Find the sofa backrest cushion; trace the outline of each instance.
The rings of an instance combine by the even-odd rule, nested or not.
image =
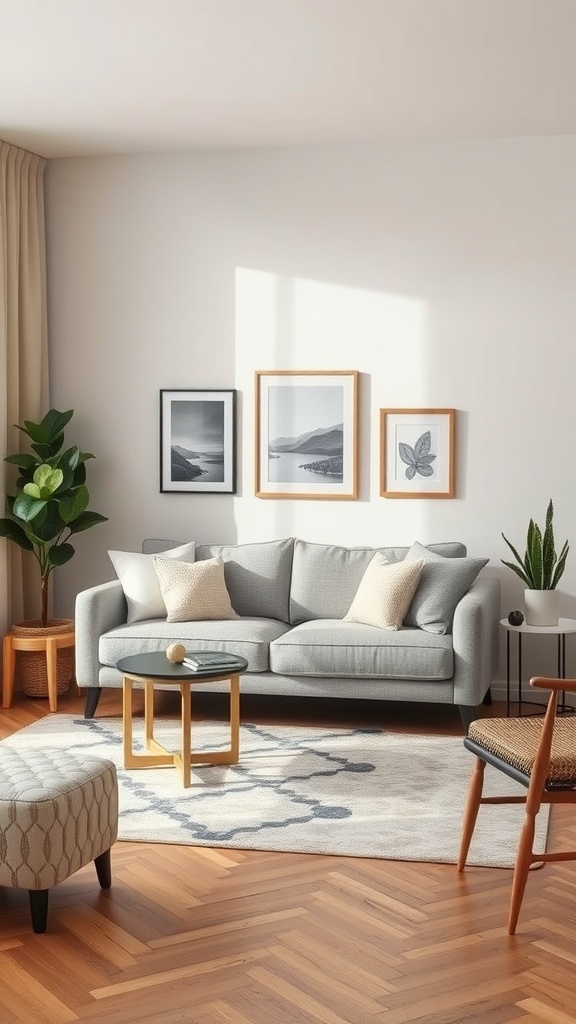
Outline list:
[[[284,622],[289,622],[289,599],[294,537],[275,541],[235,545],[196,545],[196,562],[207,558],[220,557],[224,563],[225,580],[233,608],[240,616],[273,618]]]
[[[424,561],[419,584],[404,620],[405,626],[416,627],[438,634],[444,634],[451,631],[454,613],[458,603],[473,583],[481,569],[488,563],[489,558],[446,558],[416,541],[410,549],[406,557],[407,561]]]
[[[390,562],[400,561],[406,557],[410,547],[359,547],[351,548],[325,544],[314,543],[296,539],[294,543],[294,553],[290,594],[290,622],[294,624],[315,619],[333,618],[344,619],[349,610],[365,572],[377,551]],[[466,547],[457,541],[431,545],[427,549],[449,558],[466,556]]]

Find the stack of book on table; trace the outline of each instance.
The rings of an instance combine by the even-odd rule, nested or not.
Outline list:
[[[239,662],[236,656],[224,652],[212,651],[207,651],[203,652],[191,652],[186,654],[183,660],[183,664],[188,668],[194,671],[204,669],[223,669],[237,667]]]

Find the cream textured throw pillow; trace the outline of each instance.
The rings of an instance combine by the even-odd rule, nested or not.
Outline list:
[[[166,608],[162,596],[152,554],[111,550],[107,552],[111,560],[127,601],[129,623],[156,618],[166,618]],[[163,552],[163,557],[193,563],[195,556],[195,542],[190,542]]]
[[[193,564],[188,564],[154,555],[154,563],[163,599],[168,613],[166,621],[177,622],[199,620],[219,620],[240,618],[232,607],[224,576],[224,565],[221,559],[213,558],[202,560]]]
[[[403,561],[390,563],[381,553],[376,553],[365,572],[351,606],[344,620],[363,623],[388,630],[399,630],[417,588],[424,563],[422,560],[409,562]]]

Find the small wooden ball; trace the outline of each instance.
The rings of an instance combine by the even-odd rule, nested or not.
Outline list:
[[[182,663],[186,653],[186,649],[184,645],[180,643],[171,643],[166,650],[166,657],[170,662],[175,664]]]

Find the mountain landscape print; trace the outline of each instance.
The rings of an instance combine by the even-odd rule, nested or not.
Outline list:
[[[288,479],[292,482],[306,479],[309,474],[315,474],[329,478],[334,482],[342,483],[343,477],[343,422],[329,427],[321,427],[294,437],[282,437],[271,440],[268,447],[269,467],[269,478],[276,480]],[[277,460],[277,465],[271,464],[273,460]]]
[[[162,392],[162,466],[161,477],[163,490],[232,490],[230,477],[233,472],[233,419],[225,396],[233,393],[194,392]],[[165,399],[165,395],[172,396],[171,400]]]
[[[344,477],[344,392],[342,386],[332,382],[320,385],[312,382],[300,385],[293,383],[271,385],[268,390],[267,474],[269,483],[299,484],[312,483],[317,487],[341,485]]]

